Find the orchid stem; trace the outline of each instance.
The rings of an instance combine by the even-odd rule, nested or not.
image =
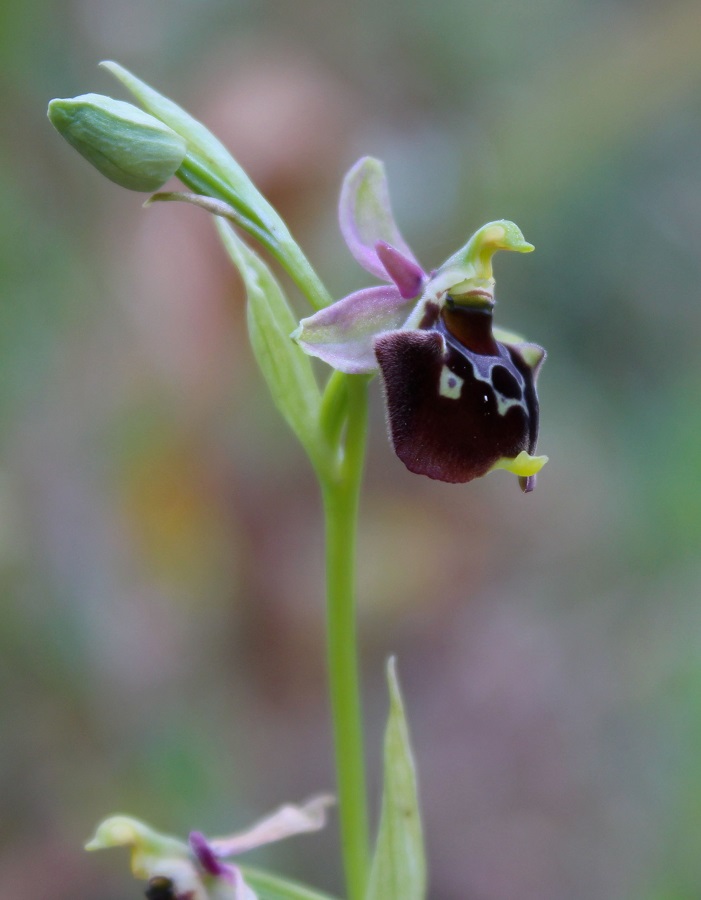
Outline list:
[[[193,157],[188,156],[178,171],[177,176],[185,186],[196,192],[228,203],[241,215],[242,221],[248,220],[247,224],[240,225],[250,234],[263,245],[285,270],[314,309],[318,310],[332,303],[332,298],[321,281],[307,258],[285,228],[283,234],[270,234],[256,216],[247,208],[242,208],[240,201],[229,186]]]
[[[337,776],[342,850],[348,900],[363,900],[367,886],[369,859],[368,818],[358,661],[355,592],[355,561],[359,498],[363,472],[367,429],[367,376],[347,376],[348,404],[345,437],[345,451],[335,477],[322,481],[326,532],[327,629],[328,662]]]
[[[330,696],[333,724],[342,853],[348,900],[364,900],[369,873],[369,840],[366,785],[356,626],[355,565],[359,498],[363,472],[367,431],[367,376],[333,373],[328,384],[321,419],[325,439],[333,450],[329,467],[316,467],[322,489],[325,520],[327,604],[327,646]],[[262,244],[287,272],[314,309],[321,309],[332,300],[306,257],[283,226],[274,232],[269,230],[226,184],[195,158],[188,155],[176,175],[192,191],[227,202],[233,208],[237,224]]]

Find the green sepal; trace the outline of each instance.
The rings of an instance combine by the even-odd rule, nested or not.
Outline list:
[[[392,657],[386,666],[390,700],[390,711],[384,739],[384,786],[379,831],[365,900],[425,900],[427,890],[425,857],[415,768],[403,703],[397,678],[395,661]]]
[[[98,94],[91,93],[68,99],[54,99],[49,103],[48,118],[59,133],[104,176],[122,187],[135,191],[150,192],[158,190],[180,167],[186,155],[186,142],[182,137],[161,121],[131,104]]]
[[[247,289],[247,318],[250,339],[254,354],[268,386],[275,404],[302,444],[315,467],[323,467],[326,461],[323,451],[326,445],[322,437],[319,425],[321,402],[321,394],[314,375],[310,359],[290,337],[297,323],[281,288],[268,267],[236,234],[229,224],[221,218],[216,218],[216,225],[226,249],[240,272]]]
[[[240,866],[246,882],[256,891],[259,900],[338,900],[331,895],[265,871],[247,866]]]

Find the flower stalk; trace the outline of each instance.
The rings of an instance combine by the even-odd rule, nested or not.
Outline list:
[[[238,224],[260,243],[284,269],[313,308],[317,310],[321,309],[331,302],[331,297],[305,255],[286,229],[281,234],[279,228],[272,234],[257,217],[239,203],[235,191],[194,156],[188,155],[176,173],[181,182],[197,194],[223,201],[229,204],[239,213]]]
[[[359,503],[364,464],[367,428],[367,378],[363,376],[346,376],[346,391],[347,412],[344,449],[335,477],[322,480],[323,505],[325,518],[327,649],[330,694],[332,710],[343,860],[349,900],[361,900],[365,895],[369,864],[369,847],[367,801],[357,643],[355,565]]]

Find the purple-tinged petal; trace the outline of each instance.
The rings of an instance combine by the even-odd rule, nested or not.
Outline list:
[[[530,368],[508,348],[487,340],[491,317],[484,311],[444,310],[434,329],[419,331],[396,331],[379,336],[374,345],[385,387],[390,431],[395,451],[410,471],[436,479],[454,483],[466,482],[486,474],[503,458],[514,459],[522,451],[533,452],[537,433],[537,401]]]
[[[375,246],[377,255],[387,274],[397,287],[402,297],[409,299],[418,297],[422,292],[427,277],[420,266],[388,243],[379,240]]]
[[[234,900],[257,900],[257,894],[246,884],[240,869],[236,866],[221,862],[214,848],[203,834],[199,832],[192,832],[189,837],[190,846],[198,862],[206,874],[214,878],[220,879],[232,887]]]
[[[285,838],[293,835],[320,830],[326,824],[326,809],[335,802],[332,796],[322,795],[313,798],[302,805],[285,805],[263,819],[247,830],[228,837],[210,840],[208,847],[219,857],[230,857]]]
[[[209,875],[216,877],[222,877],[233,884],[234,878],[234,874],[232,866],[222,863],[212,847],[203,834],[195,831],[190,833],[189,838],[189,844],[198,862],[204,871]]]
[[[376,242],[381,241],[392,246],[408,260],[418,265],[417,261],[396,226],[391,208],[384,166],[380,161],[371,157],[363,157],[349,170],[342,185],[339,207],[339,217],[342,234],[353,256],[361,266],[380,279],[388,280],[389,276],[376,251]]]
[[[372,343],[378,334],[397,329],[404,323],[412,308],[412,302],[403,298],[395,285],[367,288],[354,293],[321,310],[310,317],[302,319],[299,326],[292,335],[306,353],[319,358],[338,370],[351,374],[371,373],[378,369]]]

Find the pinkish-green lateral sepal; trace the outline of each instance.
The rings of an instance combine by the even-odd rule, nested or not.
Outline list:
[[[378,366],[374,351],[374,341],[379,334],[400,328],[408,317],[415,302],[405,300],[393,284],[363,289],[302,320],[291,336],[307,354],[318,357],[337,370],[352,374],[373,373]]]

